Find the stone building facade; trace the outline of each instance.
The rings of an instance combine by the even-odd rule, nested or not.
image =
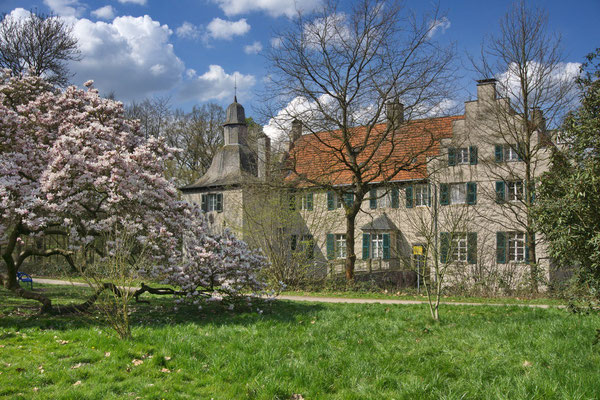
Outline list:
[[[529,220],[527,199],[533,196],[533,188],[526,176],[537,177],[548,168],[548,160],[553,147],[540,111],[533,112],[536,125],[535,135],[524,141],[505,133],[521,123],[519,115],[511,112],[509,100],[498,96],[494,80],[479,81],[476,100],[466,102],[464,115],[413,121],[402,124],[402,106],[394,103],[387,124],[398,122],[411,138],[405,142],[420,148],[414,162],[422,165],[382,181],[375,180],[368,196],[363,201],[355,226],[356,271],[402,270],[420,268],[424,261],[452,264],[448,275],[450,283],[472,285],[484,281],[515,288],[529,280],[530,264],[536,263],[541,281],[548,281],[551,277],[550,261],[542,238],[533,236],[535,243],[535,260],[529,260],[529,245],[526,230]],[[225,127],[225,144],[215,158],[208,173],[197,182],[182,189],[185,197],[203,205],[217,226],[237,226],[240,233],[246,235],[243,207],[247,200],[241,183],[267,179],[259,165],[268,153],[268,139],[263,139],[260,157],[253,156],[244,138],[243,108],[235,101],[228,109]],[[281,243],[307,255],[307,261],[315,267],[315,274],[342,274],[346,250],[345,236],[346,230],[343,202],[355,201],[351,192],[340,197],[336,192],[312,189],[309,185],[300,185],[291,194],[292,207],[300,223],[290,227],[281,227]],[[311,135],[301,135],[301,127],[296,123],[292,128],[296,168],[314,172],[319,163],[319,146],[311,146]],[[334,183],[340,187],[349,186],[349,177],[339,174]],[[525,154],[536,159],[526,162],[522,159]],[[522,152],[524,144],[535,151]]]

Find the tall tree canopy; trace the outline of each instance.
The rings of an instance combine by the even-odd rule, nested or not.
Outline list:
[[[552,159],[551,169],[542,176],[535,212],[537,226],[547,239],[551,256],[563,267],[577,266],[581,280],[590,284],[595,298],[600,299],[600,118],[600,48],[593,53],[587,56],[587,61],[582,68],[582,74],[578,81],[582,94],[579,108],[567,116],[560,132],[561,142],[565,144],[556,150]]]

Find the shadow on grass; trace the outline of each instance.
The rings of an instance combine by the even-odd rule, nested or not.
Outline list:
[[[276,300],[271,302],[259,301],[251,307],[244,307],[231,311],[219,305],[208,305],[199,310],[197,306],[178,304],[170,297],[151,297],[146,299],[151,303],[136,303],[133,299],[130,305],[130,319],[132,328],[143,326],[158,327],[192,323],[198,325],[252,325],[258,322],[292,322],[302,315],[313,314],[323,309],[323,305]],[[54,316],[39,314],[39,303],[14,296],[12,292],[0,288],[0,329],[26,329],[31,328],[61,330],[83,329],[98,326],[104,326],[105,322],[101,312],[93,307],[89,313]],[[36,289],[53,300],[53,304],[81,303],[92,292],[87,288],[68,286],[48,286]]]

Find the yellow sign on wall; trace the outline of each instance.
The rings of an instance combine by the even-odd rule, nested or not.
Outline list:
[[[413,246],[413,255],[423,255],[423,246],[418,245],[414,245],[416,246]]]

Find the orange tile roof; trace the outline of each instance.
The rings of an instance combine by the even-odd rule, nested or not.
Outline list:
[[[364,166],[360,168],[363,182],[377,183],[385,181],[402,181],[426,178],[426,167],[427,157],[439,155],[439,140],[452,137],[452,123],[457,120],[465,119],[463,115],[410,121],[393,132],[387,132],[387,123],[376,124],[369,133],[367,127],[352,128],[346,136],[350,147],[356,151],[356,162]],[[355,177],[341,130],[330,131],[304,135],[295,142],[289,154],[289,174],[286,181],[302,186],[323,185],[343,185],[352,184]]]

